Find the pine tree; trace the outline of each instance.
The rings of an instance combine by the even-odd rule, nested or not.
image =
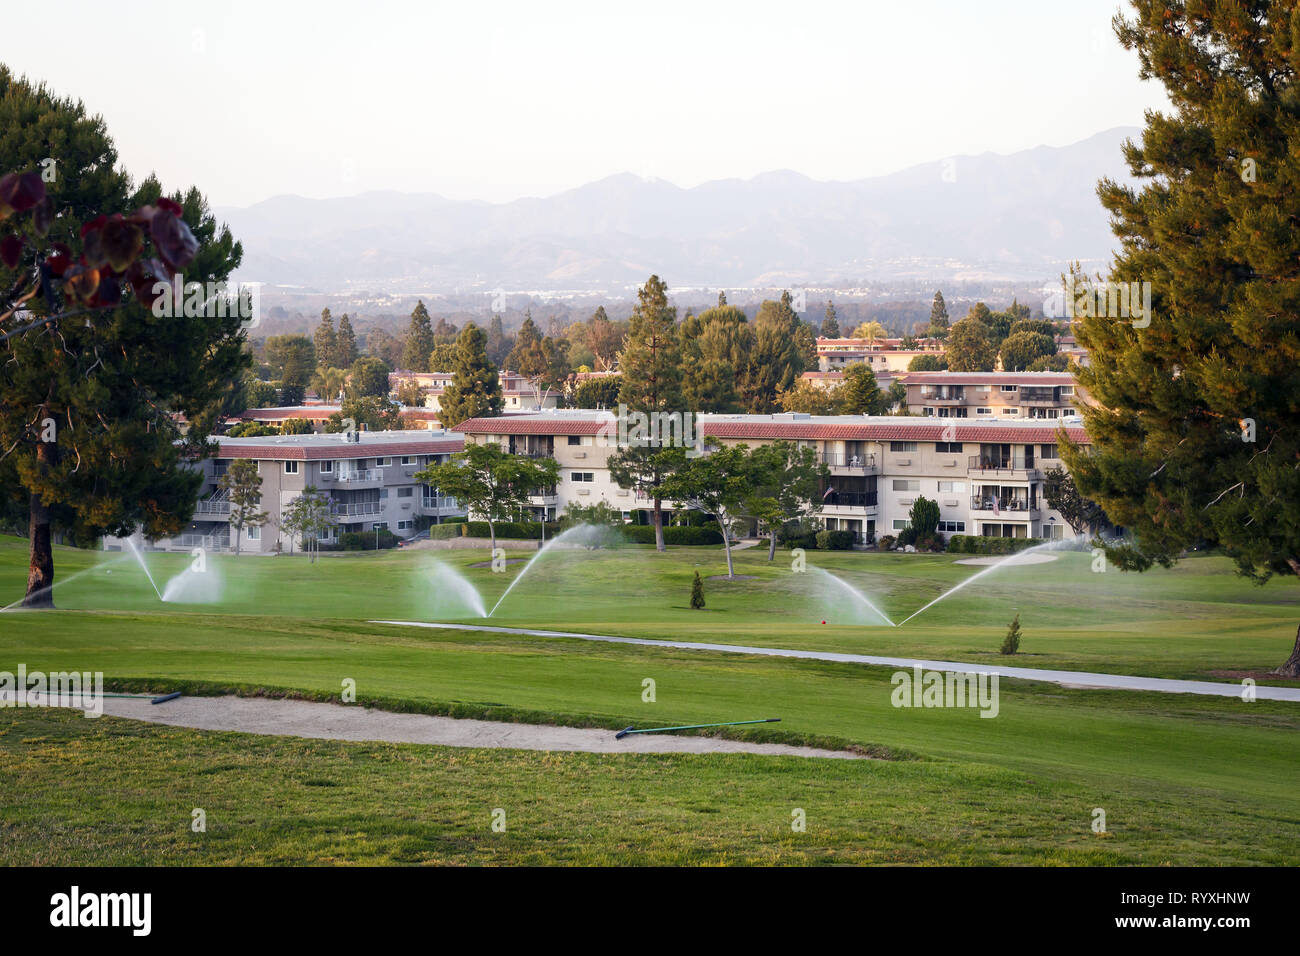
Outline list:
[[[321,311],[321,319],[313,338],[317,368],[340,367],[336,361],[337,351],[337,338],[330,310],[326,308]]]
[[[348,314],[344,313],[340,320],[336,336],[336,348],[331,365],[337,368],[348,368],[359,358],[355,334]]]
[[[692,586],[690,605],[692,609],[705,609],[705,600],[702,580],[698,571],[695,571]]]
[[[1289,4],[1175,4],[1136,0],[1134,19],[1115,21],[1120,42],[1140,55],[1141,76],[1162,82],[1173,108],[1149,114],[1141,142],[1124,145],[1125,160],[1138,185],[1103,180],[1098,192],[1121,244],[1108,279],[1115,283],[1150,283],[1151,309],[1146,315],[1114,316],[1109,310],[1087,309],[1083,277],[1075,275],[1075,333],[1091,360],[1074,374],[1094,399],[1081,409],[1093,447],[1063,446],[1062,452],[1080,492],[1100,504],[1111,520],[1132,532],[1131,544],[1107,547],[1111,561],[1125,571],[1172,565],[1190,545],[1222,548],[1244,574],[1260,582],[1275,574],[1300,575],[1300,316],[1300,191],[1295,188],[1300,169],[1294,145],[1296,17]],[[1276,674],[1300,678],[1300,629],[1294,650]]]
[[[487,355],[487,334],[470,321],[460,332],[454,347],[453,379],[440,398],[440,421],[445,428],[451,428],[471,418],[500,415],[503,405],[502,393],[497,370]]]
[[[667,285],[656,275],[652,275],[638,292],[638,303],[633,310],[628,338],[619,359],[621,374],[620,402],[632,411],[648,414],[682,412],[684,408],[681,378],[681,350],[676,323],[676,310],[668,302]],[[652,447],[622,449],[610,459],[611,473],[622,487],[635,487],[650,495],[657,550],[665,551],[662,527],[662,499],[659,489],[666,477],[664,467],[671,467],[674,456],[659,454],[662,450]]]
[[[885,412],[886,396],[879,387],[874,371],[863,361],[851,365],[845,370],[843,382],[834,390],[834,397],[840,414],[855,415],[879,415]]]
[[[932,304],[928,326],[925,333],[928,337],[937,338],[942,338],[946,336],[950,327],[949,316],[944,298],[941,291],[936,291]]]
[[[1018,612],[1010,625],[999,652],[1004,655],[1013,655],[1017,653],[1020,645],[1021,635],[1021,629]]]
[[[837,313],[832,300],[828,299],[824,318],[821,326],[820,335],[826,338],[840,338],[840,329],[838,324]]]
[[[487,336],[487,355],[492,364],[498,368],[502,368],[512,347],[512,340],[505,335],[502,317],[498,314],[493,314],[489,324]]]
[[[430,355],[436,343],[430,316],[423,302],[419,300],[411,315],[409,328],[402,352],[402,364],[406,370],[425,372],[430,371],[428,364]]]
[[[996,365],[998,353],[990,334],[988,325],[979,319],[972,309],[972,314],[954,324],[949,331],[946,343],[946,357],[948,370],[955,372],[993,371]]]
[[[267,513],[258,509],[262,496],[261,487],[264,480],[260,477],[258,462],[247,459],[235,459],[217,482],[230,501],[230,524],[234,532],[235,554],[239,555],[244,527],[259,527],[267,522]]]
[[[682,391],[686,407],[693,412],[733,413],[743,411],[741,384],[754,343],[754,331],[741,308],[721,306],[691,317],[681,326],[682,372]]]
[[[790,389],[804,368],[804,358],[800,349],[798,334],[800,320],[793,308],[791,294],[787,290],[782,293],[780,302],[764,301],[755,320],[755,346],[751,353],[744,384],[744,397],[749,413],[768,414],[776,410],[777,393]]]

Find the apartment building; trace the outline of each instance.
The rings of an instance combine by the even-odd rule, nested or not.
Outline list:
[[[311,485],[328,495],[335,526],[321,540],[334,542],[340,534],[387,529],[403,539],[415,534],[420,524],[441,522],[445,517],[464,516],[466,510],[456,502],[415,481],[414,474],[429,464],[445,461],[464,448],[464,437],[456,432],[413,430],[217,439],[217,454],[193,465],[204,474],[192,524],[182,534],[151,544],[164,550],[187,550],[200,546],[212,551],[232,551],[234,530],[230,524],[231,503],[218,483],[235,459],[255,460],[262,480],[260,509],[269,515],[265,526],[243,528],[240,552],[264,553],[289,549],[288,537],[281,532],[281,516],[292,501]],[[105,538],[106,548],[121,547],[119,539]]]
[[[333,414],[342,414],[342,406],[337,404],[308,404],[299,406],[287,406],[245,409],[231,425],[238,421],[259,423],[270,426],[280,427],[289,419],[302,419],[307,421],[315,432],[323,432]],[[426,407],[403,407],[398,411],[406,429],[418,429],[435,430],[441,428],[437,410]]]
[[[695,419],[707,445],[760,444],[783,439],[814,450],[831,474],[822,491],[822,518],[829,529],[852,531],[861,543],[906,528],[912,504],[922,495],[938,502],[941,512],[940,532],[998,536],[1058,538],[1070,534],[1062,517],[1048,506],[1043,491],[1047,469],[1062,466],[1057,445],[1059,424],[1025,419],[984,421],[956,419],[942,422],[912,417],[817,416],[789,413],[773,415],[700,415]],[[572,503],[588,504],[603,500],[626,516],[651,507],[648,499],[613,482],[608,471],[608,458],[616,449],[618,422],[609,411],[560,410],[498,418],[472,419],[458,426],[468,442],[493,442],[514,453],[553,457],[560,466],[560,482],[533,498],[534,516],[556,517]],[[1087,442],[1083,427],[1071,425],[1065,431],[1072,441]]]
[[[507,412],[553,408],[559,404],[560,394],[554,389],[538,388],[533,381],[522,375],[508,370],[499,372],[499,380],[502,390],[503,410]],[[426,408],[438,412],[441,396],[455,376],[450,372],[428,372],[396,371],[389,373],[390,397],[396,398],[397,389],[404,383],[413,381],[424,390],[424,403]]]
[[[1063,372],[909,372],[899,376],[906,386],[908,415],[989,421],[1012,419],[1048,420],[1074,417],[1081,396],[1071,375]]]
[[[879,375],[887,371],[893,373],[906,371],[911,361],[919,355],[943,355],[944,350],[942,341],[931,339],[917,339],[914,348],[903,348],[901,338],[884,338],[872,340],[847,338],[825,338],[819,337],[816,344],[819,372],[841,371],[848,366],[860,362],[865,363]]]

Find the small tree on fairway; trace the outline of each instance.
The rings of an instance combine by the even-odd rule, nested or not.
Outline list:
[[[230,523],[235,532],[235,554],[240,554],[243,529],[247,526],[259,527],[267,522],[267,513],[258,509],[262,497],[261,488],[262,482],[257,463],[247,459],[235,459],[219,480],[218,485],[226,494],[231,504]]]
[[[691,609],[701,609],[705,608],[705,600],[702,580],[698,571],[694,573],[690,603]]]
[[[334,524],[328,496],[313,486],[307,486],[302,493],[293,499],[282,515],[281,528],[290,534],[290,552],[294,535],[301,536],[304,549],[308,551],[312,563],[316,562],[319,552],[319,539],[326,530]]]
[[[552,459],[530,459],[509,454],[493,443],[468,445],[464,451],[453,456],[451,461],[433,465],[415,474],[415,480],[438,490],[440,494],[453,497],[463,504],[472,516],[479,516],[489,524],[491,547],[496,550],[495,522],[509,520],[518,512],[530,507],[530,497],[541,489],[555,485],[559,475],[559,465]]]
[[[734,578],[733,562],[730,546],[730,526],[732,518],[751,489],[754,475],[754,466],[747,445],[722,447],[700,458],[687,459],[684,466],[666,480],[661,490],[668,499],[682,502],[714,516],[723,535],[723,544],[727,559],[728,578]]]
[[[911,509],[909,517],[909,535],[918,548],[929,548],[933,543],[938,524],[941,518],[941,511],[937,502],[919,495]]]
[[[774,561],[777,531],[787,522],[814,515],[821,510],[822,502],[819,487],[822,480],[829,478],[829,468],[818,460],[812,448],[801,448],[789,441],[776,441],[755,448],[751,456],[752,474],[751,489],[743,504],[745,513],[756,519],[769,536],[769,561]]]
[[[1017,653],[1020,645],[1021,631],[1018,612],[1010,625],[999,652],[1004,655],[1013,655]]]

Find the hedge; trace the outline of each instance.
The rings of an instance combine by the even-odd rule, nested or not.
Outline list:
[[[853,532],[846,530],[822,530],[815,533],[816,547],[820,550],[851,550],[854,538]]]
[[[459,523],[446,523],[431,526],[428,528],[430,540],[442,540],[460,537],[463,533],[463,525]]]
[[[399,539],[390,530],[382,529],[377,532],[372,531],[356,532],[347,532],[339,535],[339,549],[345,551],[375,550],[377,546],[380,550],[395,548]]]
[[[955,534],[949,538],[947,549],[950,553],[989,554],[996,555],[1014,553],[1044,543],[1046,539],[978,536]]]
[[[539,540],[542,536],[542,524],[534,522],[495,522],[495,534],[496,538]],[[471,537],[487,538],[491,536],[492,530],[487,521],[465,521],[464,525],[466,529],[465,534]],[[562,530],[557,523],[550,522],[546,523],[546,537],[548,541],[557,536]]]
[[[668,526],[663,528],[665,545],[720,545],[723,541],[721,532],[715,528],[688,526]],[[651,544],[655,543],[655,535],[653,526],[628,524],[618,527],[625,539],[632,543]]]

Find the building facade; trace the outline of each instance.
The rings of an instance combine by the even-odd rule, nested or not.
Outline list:
[[[813,450],[831,473],[822,490],[822,518],[828,529],[852,531],[860,543],[903,530],[918,495],[937,501],[941,512],[940,532],[1007,537],[1060,538],[1071,534],[1063,518],[1048,505],[1043,491],[1049,469],[1064,468],[1057,444],[1059,423],[1023,419],[986,421],[956,419],[940,422],[914,417],[812,416],[799,412],[773,415],[698,415],[694,419],[708,446],[766,443],[782,439]],[[459,426],[467,442],[494,442],[512,453],[552,457],[560,466],[560,482],[533,499],[534,516],[557,517],[572,503],[587,505],[602,500],[629,519],[634,511],[650,509],[650,501],[633,489],[621,489],[610,476],[607,459],[617,450],[618,420],[609,411],[561,410],[534,414],[469,420]],[[1071,441],[1087,443],[1087,436],[1081,425],[1064,428]]]
[[[241,458],[256,461],[262,481],[259,509],[268,515],[265,525],[244,528],[239,543],[240,553],[269,553],[290,548],[281,520],[285,509],[310,485],[327,495],[335,526],[320,540],[331,543],[344,533],[389,530],[402,539],[412,537],[421,525],[441,522],[444,518],[466,515],[460,504],[415,481],[414,474],[429,464],[445,461],[464,448],[464,437],[458,433],[413,430],[343,434],[313,434],[217,440],[220,450],[195,465],[204,475],[192,523],[182,534],[150,543],[163,550],[189,550],[198,546],[210,551],[234,551],[235,530],[230,523],[231,503],[218,484],[232,462]],[[105,538],[106,548],[121,547],[120,539]]]
[[[909,372],[899,376],[907,388],[907,410],[910,415],[990,421],[1012,419],[1040,420],[1070,418],[1077,414],[1077,404],[1083,399],[1071,375],[1063,372]]]

